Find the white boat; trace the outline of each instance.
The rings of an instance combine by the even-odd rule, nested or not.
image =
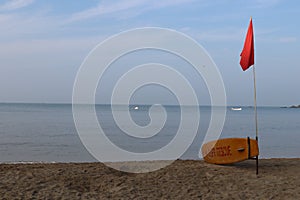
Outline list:
[[[240,107],[232,107],[231,110],[236,111],[241,111],[243,109]]]

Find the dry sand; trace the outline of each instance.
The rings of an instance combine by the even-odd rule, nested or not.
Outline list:
[[[251,160],[228,166],[221,166],[208,164],[201,161],[176,161],[171,165],[155,172],[139,174],[126,173],[109,168],[100,163],[70,163],[64,164],[60,163],[52,164],[0,164],[0,199],[111,199],[219,199],[300,199],[300,159],[269,159],[267,160],[260,160],[260,169],[258,177],[255,173],[255,161]]]

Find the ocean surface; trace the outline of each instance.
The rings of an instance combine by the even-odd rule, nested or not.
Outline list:
[[[0,103],[0,162],[92,162],[96,160],[86,149],[82,143],[75,127],[72,112],[72,104],[32,104],[10,103]],[[272,107],[258,107],[258,119],[260,158],[287,158],[300,157],[300,109]],[[167,119],[165,124],[157,135],[149,138],[135,138],[127,135],[116,125],[111,112],[111,106],[107,105],[96,105],[95,107],[99,123],[106,135],[114,144],[127,151],[138,153],[145,153],[150,151],[154,151],[167,145],[174,137],[179,126],[180,120],[181,110],[179,106],[164,106],[167,115]],[[250,137],[255,138],[255,129],[254,112],[252,107],[242,107],[242,111],[234,111],[228,106],[227,111],[225,124],[220,138],[233,137]],[[208,106],[200,106],[200,125],[196,136],[193,142],[186,152],[181,157],[181,159],[199,159],[199,150],[202,144],[203,138],[207,130],[211,115],[211,108]],[[129,109],[133,121],[140,126],[146,126],[150,123],[149,110],[150,106],[135,105],[129,106],[118,106],[115,112],[124,112]],[[191,107],[191,112],[196,109]],[[108,156],[111,152],[107,151]]]

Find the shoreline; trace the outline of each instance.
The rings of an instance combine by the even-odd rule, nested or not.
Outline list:
[[[178,159],[173,161],[171,160],[153,160],[135,161],[123,161],[109,162],[91,161],[65,161],[67,162],[61,161],[0,161],[0,165],[7,164],[17,165],[18,164],[85,164],[104,163],[127,163],[146,162],[158,162],[163,161],[161,162],[168,161],[166,162],[172,161],[170,162],[181,161],[193,161],[197,162],[198,161],[203,161],[204,163],[204,159],[196,159],[189,158],[185,159]],[[270,157],[272,158],[265,157],[261,157],[263,158],[259,158],[259,160],[271,160],[276,159],[280,160],[291,159],[299,159],[300,161],[300,157]],[[243,162],[242,160],[241,162]]]
[[[255,175],[255,161],[249,160],[230,165],[214,165],[206,163],[201,160],[177,160],[169,166],[153,172],[147,173],[127,173],[110,168],[101,163],[38,163],[0,164],[0,194],[3,199],[30,199],[34,198],[39,199],[47,198],[88,199],[131,199],[135,198],[146,199],[223,199],[300,199],[300,158],[272,158],[272,159],[259,159],[259,176]]]

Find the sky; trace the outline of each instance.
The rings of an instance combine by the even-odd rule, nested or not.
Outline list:
[[[138,0],[80,0],[76,1],[66,0],[62,1],[54,0],[50,1],[42,0],[0,0],[0,102],[71,103],[73,86],[78,69],[89,52],[98,44],[110,36],[129,29],[147,27],[160,27],[172,29],[183,33],[191,37],[204,47],[218,67],[224,82],[228,105],[253,105],[253,83],[252,70],[242,71],[239,65],[240,54],[251,15],[252,16],[255,35],[255,63],[257,83],[257,98],[259,106],[280,106],[300,104],[299,84],[300,66],[298,61],[300,45],[300,28],[299,24],[300,12],[300,2],[295,0],[286,1],[280,0],[259,0],[247,1],[221,0],[217,1],[195,0],[162,0],[158,1]],[[143,92],[135,94],[136,102],[145,103],[152,103],[158,99],[164,103],[172,103],[173,99],[167,91],[165,97],[161,88],[150,88],[145,87]],[[210,104],[209,95],[205,89],[205,84],[199,80],[199,86],[195,86],[197,95],[201,99],[200,104],[206,105]],[[103,84],[100,88],[104,91],[97,91],[96,97],[97,103],[109,103],[109,93]],[[150,61],[154,52],[144,52],[143,56],[148,57],[143,61]],[[124,59],[119,65],[130,65],[130,59]],[[178,63],[175,58],[173,64]]]

